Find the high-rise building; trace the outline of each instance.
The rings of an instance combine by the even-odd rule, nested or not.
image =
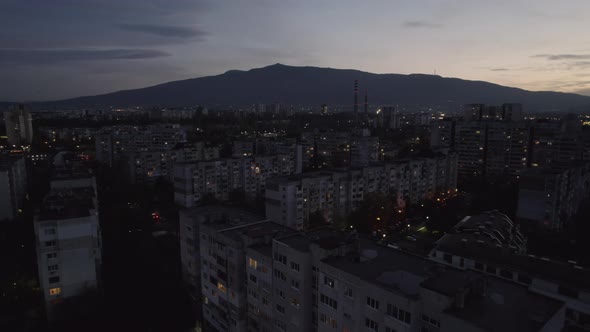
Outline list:
[[[519,196],[517,212],[517,217],[522,221],[532,222],[541,227],[554,230],[562,230],[577,212],[583,199],[590,193],[590,166],[588,162],[579,161],[567,163],[553,163],[549,166],[531,168],[521,174],[519,184]]]
[[[520,232],[498,214],[497,221],[468,220],[445,238],[467,238],[455,247],[483,248],[463,250],[464,257],[455,257],[461,251],[448,251],[451,246],[436,245],[430,259],[380,245],[353,232],[322,228],[304,232],[294,232],[239,211],[225,208],[211,207],[194,209],[181,213],[181,254],[183,258],[183,271],[187,271],[189,283],[201,302],[204,321],[201,327],[208,331],[283,331],[440,331],[444,332],[497,330],[502,331],[557,331],[563,329],[567,321],[579,324],[567,315],[584,317],[586,292],[573,292],[564,285],[558,293],[554,278],[542,279],[525,275],[517,268],[494,265],[479,256],[485,248],[492,248],[500,260],[505,251],[523,245]],[[585,289],[587,270],[581,269],[580,276],[570,275],[571,281]],[[537,265],[533,269],[541,271],[542,266],[538,259],[520,255]],[[559,269],[545,273],[566,276]],[[475,236],[487,239],[481,243],[471,239]],[[574,294],[582,296],[578,302],[569,296]],[[494,239],[503,245],[500,249],[493,243]],[[581,307],[574,310],[576,303]]]
[[[211,198],[221,201],[229,201],[233,193],[242,193],[248,198],[261,197],[264,193],[267,180],[272,177],[296,174],[297,170],[297,162],[292,154],[277,154],[249,157],[220,159],[205,161],[175,163],[174,171],[175,203],[184,207],[192,207],[198,205],[204,200]]]
[[[9,145],[20,147],[21,146],[27,146],[32,143],[33,137],[32,116],[22,104],[15,107],[11,110],[7,112],[4,112],[4,118]]]
[[[266,181],[266,217],[275,222],[296,229],[305,229],[309,227],[310,217],[314,214],[320,214],[326,222],[332,222],[338,217],[343,217],[355,210],[367,194],[376,192],[385,193],[396,192],[399,201],[416,203],[422,200],[431,199],[438,195],[455,193],[457,186],[457,156],[452,154],[437,157],[403,160],[392,163],[380,164],[354,169],[345,169],[334,171],[324,171],[304,173],[299,175],[272,178]]]
[[[98,218],[98,206],[95,177],[59,177],[51,181],[50,191],[45,198],[40,213],[36,216],[34,226],[36,240],[38,269],[40,285],[43,292],[47,314],[50,320],[61,319],[65,313],[60,312],[60,304],[78,296],[91,294],[100,289],[102,257],[101,248],[101,233]]]
[[[355,121],[358,121],[358,106],[359,108],[358,101],[358,80],[354,80],[354,103],[353,108]]]
[[[458,166],[460,174],[467,177],[483,177],[518,176],[520,172],[530,166],[534,133],[530,123],[522,121],[513,121],[522,117],[522,110],[520,104],[504,104],[502,108],[487,106],[480,104],[465,105],[464,120],[443,119],[431,124],[431,147],[436,148],[448,148],[457,152],[458,158]]]
[[[487,275],[496,280],[504,280],[513,284],[518,284],[527,289],[530,294],[541,295],[564,304],[562,309],[565,313],[565,325],[584,330],[589,327],[590,307],[590,270],[578,265],[575,261],[561,262],[543,257],[526,254],[527,240],[519,230],[519,226],[503,214],[496,211],[489,211],[479,215],[467,216],[444,236],[436,242],[436,245],[429,254],[431,260],[465,271],[475,271]],[[562,329],[562,322],[558,325],[550,325],[551,330],[558,331]],[[491,289],[488,293],[490,298],[493,293]],[[536,327],[537,331],[543,329]]]
[[[25,158],[21,156],[12,156],[0,154],[0,221],[10,220],[16,217],[20,208],[22,208],[27,190],[27,178],[25,162]]]

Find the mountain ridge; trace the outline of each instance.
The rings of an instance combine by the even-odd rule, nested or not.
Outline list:
[[[290,66],[282,64],[275,64],[269,66],[244,70],[229,70],[221,74],[167,82],[142,88],[116,91],[111,93],[79,97],[54,101],[33,103],[36,108],[50,107],[71,108],[149,106],[193,106],[198,105],[211,106],[248,105],[252,104],[278,102],[288,104],[311,105],[329,104],[336,105],[352,105],[354,80],[359,80],[359,101],[364,98],[365,91],[368,91],[369,101],[371,105],[410,105],[414,104],[431,105],[477,103],[496,104],[508,102],[518,102],[523,104],[527,110],[544,111],[553,110],[590,109],[590,97],[571,93],[544,91],[530,91],[518,88],[508,87],[484,81],[476,81],[425,74],[378,74],[352,69],[339,69],[308,66]]]

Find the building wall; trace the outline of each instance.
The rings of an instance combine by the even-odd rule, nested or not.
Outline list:
[[[35,222],[35,234],[37,238],[37,251],[40,286],[43,291],[47,310],[50,319],[52,319],[55,307],[65,299],[79,295],[87,291],[96,290],[100,285],[100,274],[102,258],[101,249],[100,230],[98,224],[98,217],[93,209],[90,216],[70,219],[39,221]]]
[[[0,171],[0,220],[11,219],[17,214],[14,208],[14,204],[12,192],[12,188],[8,170],[4,171]]]

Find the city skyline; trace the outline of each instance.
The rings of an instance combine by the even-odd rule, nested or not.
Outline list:
[[[257,1],[236,4],[209,2],[151,0],[139,7],[135,1],[76,2],[60,0],[52,3],[9,1],[3,5],[0,62],[5,79],[0,86],[0,100],[13,101],[53,100],[143,87],[170,81],[219,74],[232,69],[246,70],[275,63],[294,65],[357,69],[377,73],[422,73],[484,81],[531,90],[552,90],[590,95],[590,51],[582,46],[590,37],[580,34],[587,26],[582,13],[590,9],[590,3],[570,0],[566,4],[547,1],[526,2],[434,1],[418,5],[406,1],[361,3],[324,1],[319,3],[288,1],[281,2]]]

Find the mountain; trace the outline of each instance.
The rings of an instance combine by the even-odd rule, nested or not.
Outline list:
[[[476,103],[498,104],[509,102],[522,103],[527,111],[548,110],[590,109],[590,97],[570,93],[548,92],[535,92],[479,81],[473,81],[429,75],[417,74],[406,75],[396,74],[377,74],[353,70],[311,67],[299,67],[276,64],[266,67],[253,69],[246,71],[232,70],[220,75],[176,81],[139,89],[120,91],[102,95],[82,97],[46,103],[42,106],[65,107],[148,106],[241,105],[278,102],[287,104],[312,105],[328,104],[351,105],[353,98],[353,80],[359,80],[359,101],[363,101],[365,90],[368,90],[370,104],[386,105],[398,104],[409,105],[415,104],[430,105]]]

